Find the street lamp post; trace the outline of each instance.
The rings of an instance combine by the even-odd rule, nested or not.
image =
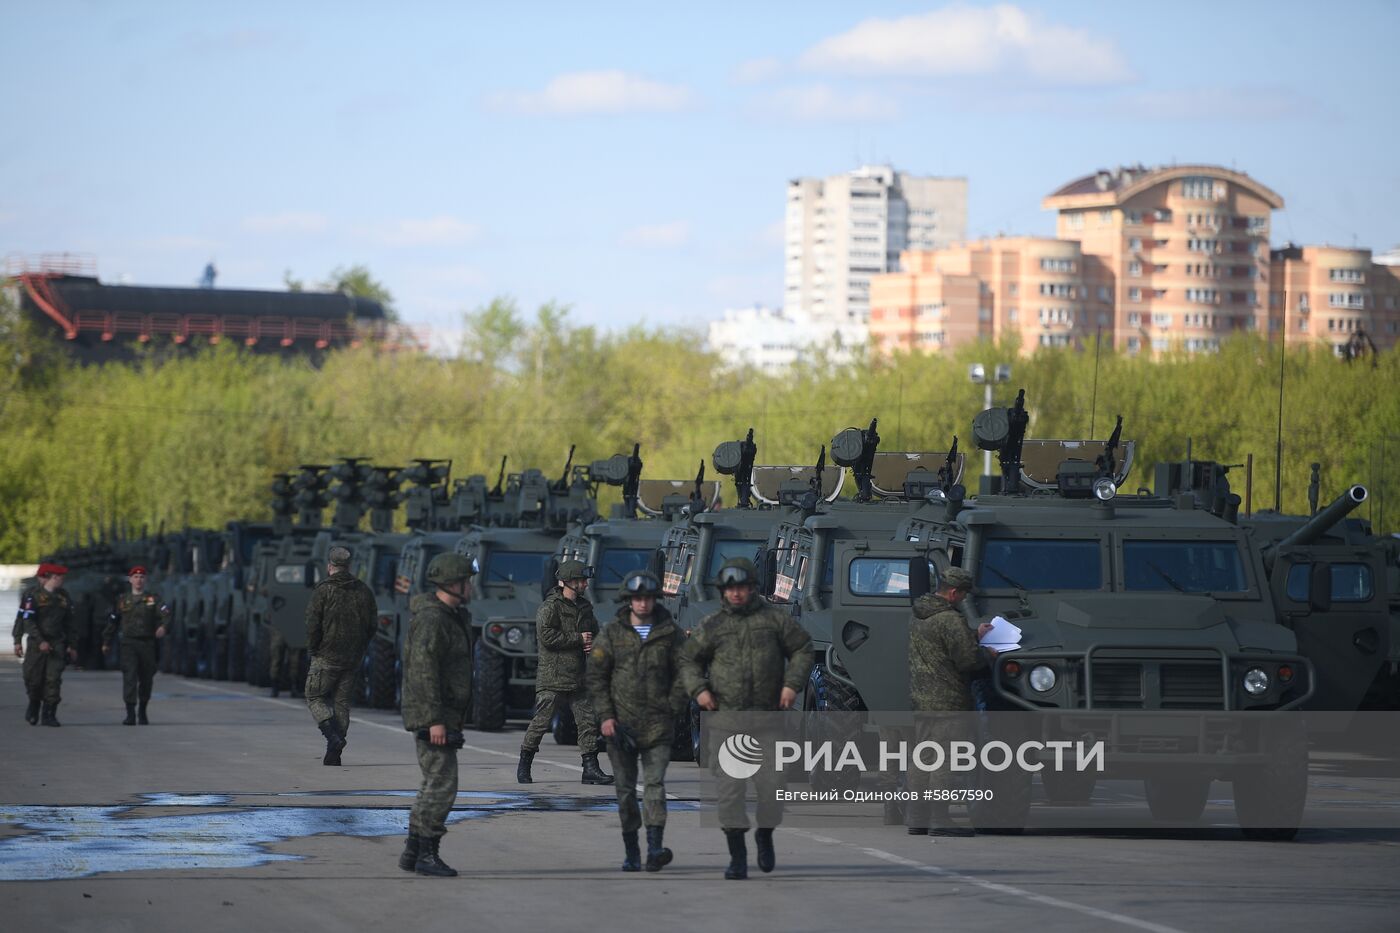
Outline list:
[[[984,386],[984,410],[993,408],[993,384],[1010,382],[1011,368],[1009,364],[997,364],[992,374],[988,374],[987,369],[983,363],[970,364],[968,374],[971,382]],[[981,487],[984,491],[988,489],[992,472],[992,452],[988,449],[984,454],[984,467]]]

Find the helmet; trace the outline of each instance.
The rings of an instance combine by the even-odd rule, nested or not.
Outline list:
[[[647,596],[656,597],[660,595],[661,583],[654,573],[643,570],[629,572],[623,579],[620,586],[619,601],[623,601],[634,597]]]
[[[721,588],[732,585],[755,585],[758,581],[757,569],[751,560],[740,557],[728,559],[721,567],[716,576],[715,585]]]
[[[562,562],[558,567],[555,576],[560,581],[592,577],[592,571],[583,562],[576,559],[571,559]]]
[[[434,584],[448,584],[469,578],[479,571],[477,561],[455,553],[443,553],[434,557],[429,564],[427,572],[427,579]]]

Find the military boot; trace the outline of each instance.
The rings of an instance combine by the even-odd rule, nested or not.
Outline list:
[[[458,873],[439,858],[439,851],[441,838],[420,837],[419,851],[415,869],[417,874],[436,877],[455,877]]]
[[[624,842],[625,856],[621,869],[625,872],[637,872],[641,870],[641,860],[638,831],[623,831],[622,836]],[[647,863],[650,867],[650,856]],[[650,827],[647,833],[650,837]]]
[[[648,849],[645,867],[647,872],[658,872],[672,861],[674,855],[670,849],[663,846],[664,826],[647,826],[646,831]]]
[[[724,873],[724,879],[729,880],[743,880],[748,878],[747,850],[745,840],[746,830],[738,829],[726,829],[725,833],[731,860]]]
[[[26,721],[31,725],[37,725],[40,717],[41,700],[37,699],[30,699],[25,716]]]
[[[147,701],[143,701],[138,705],[137,716],[137,722],[141,725],[149,725],[150,723],[147,714]]]
[[[399,857],[398,866],[402,871],[415,872],[420,851],[421,837],[417,834],[410,832],[407,837],[403,851]]]
[[[126,716],[122,722],[122,724],[130,726],[136,724],[136,704],[130,703],[125,704],[126,712]]]
[[[769,873],[774,870],[776,863],[772,828],[759,828],[755,831],[756,855],[757,865],[762,872]]]
[[[47,704],[46,702],[42,707],[41,724],[45,726],[59,727],[61,724],[56,717],[56,711],[58,707],[58,703]]]
[[[341,762],[341,751],[347,744],[346,739],[342,736],[334,719],[329,718],[317,724],[326,739],[326,749],[322,764],[329,766],[339,766]]]
[[[582,755],[583,772],[581,782],[590,785],[610,785],[614,784],[614,778],[601,770],[598,759],[598,753],[594,753]]]
[[[525,784],[533,783],[531,770],[532,762],[536,752],[524,749],[521,749],[517,769],[516,779],[518,783]]]

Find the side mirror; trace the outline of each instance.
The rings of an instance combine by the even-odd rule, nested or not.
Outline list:
[[[1332,606],[1332,580],[1331,565],[1323,562],[1314,562],[1311,566],[1309,573],[1309,603],[1311,611],[1320,612],[1325,612],[1330,610]]]
[[[763,555],[761,590],[763,595],[771,597],[775,591],[776,585],[778,552],[774,551],[766,551]]]
[[[556,581],[556,574],[560,563],[557,557],[551,557],[545,562],[544,571],[541,576],[540,581],[540,590],[542,598],[548,598],[549,594],[553,591]]]
[[[660,578],[664,575],[666,556],[665,550],[661,548],[657,548],[653,553],[649,562],[648,570]]]
[[[920,555],[909,559],[909,594],[912,603],[931,591],[932,585],[932,576],[930,563],[924,556]]]
[[[309,588],[314,588],[318,582],[317,577],[321,565],[317,562],[313,560],[307,562],[305,568],[305,585]]]

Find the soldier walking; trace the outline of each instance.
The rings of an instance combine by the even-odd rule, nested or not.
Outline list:
[[[307,643],[311,659],[304,693],[310,712],[326,740],[323,765],[335,766],[341,765],[341,752],[347,743],[351,697],[357,673],[361,666],[365,650],[375,631],[377,616],[377,605],[372,589],[348,571],[352,552],[342,546],[332,546],[328,552],[327,575],[316,587],[306,611]]]
[[[404,646],[402,712],[405,728],[413,733],[422,782],[409,818],[409,833],[398,864],[403,870],[434,877],[454,877],[458,873],[441,860],[439,847],[458,788],[457,751],[463,743],[461,735],[471,698],[473,664],[470,617],[465,605],[471,594],[470,577],[477,571],[476,562],[456,553],[442,553],[431,559],[426,576],[436,589],[416,595],[410,603],[412,614]]]
[[[76,658],[76,651],[70,646],[74,638],[74,618],[72,602],[62,584],[67,567],[46,562],[39,565],[36,575],[38,582],[22,592],[18,611],[12,632],[16,656],[23,660],[22,676],[28,696],[26,719],[30,725],[61,726],[55,715],[61,700],[61,678],[67,660]],[[23,639],[29,635],[28,649],[24,647]]]
[[[576,722],[583,767],[582,784],[610,785],[614,778],[602,771],[598,762],[600,742],[596,715],[584,683],[585,656],[591,650],[598,627],[591,602],[584,597],[591,572],[580,560],[565,560],[558,568],[555,587],[536,612],[536,633],[539,645],[539,657],[536,675],[535,711],[522,742],[517,770],[517,781],[522,784],[533,783],[531,764],[559,705],[568,704]]]
[[[746,558],[733,558],[722,566],[715,582],[722,594],[722,607],[702,620],[682,652],[681,673],[685,691],[704,711],[773,711],[791,709],[811,672],[814,656],[810,635],[788,614],[768,604],[758,595],[756,567]],[[717,787],[719,820],[727,840],[731,861],[723,876],[735,880],[748,878],[746,835],[749,825],[745,802],[746,781],[731,778],[721,770],[716,757],[714,772]],[[755,839],[758,868],[771,873],[776,863],[772,831],[781,822],[782,804],[776,795],[782,784],[781,774],[766,766],[752,776],[758,796]]]
[[[977,591],[971,573],[955,566],[943,571],[936,590],[914,601],[909,649],[911,708],[915,713],[916,742],[934,742],[947,749],[949,742],[969,739],[965,715],[933,715],[939,713],[963,714],[974,709],[969,677],[996,655],[995,650],[980,647],[977,640],[991,628],[991,622],[981,624],[975,634],[958,608],[967,596]],[[952,774],[946,767],[933,773],[914,768],[908,782],[915,799],[906,808],[909,835],[972,836],[975,830],[950,818],[948,792],[952,790]],[[945,799],[925,800],[927,790]]]
[[[165,637],[171,611],[158,595],[145,589],[147,577],[146,567],[137,565],[131,568],[128,574],[130,592],[118,596],[102,634],[102,651],[104,656],[109,652],[112,638],[120,631],[120,666],[123,677],[123,699],[127,710],[123,725],[149,724],[147,711],[156,671],[156,640]]]
[[[647,843],[646,871],[657,872],[672,861],[672,851],[662,845],[667,815],[664,780],[674,737],[676,716],[686,697],[680,692],[679,667],[683,637],[668,611],[656,603],[662,587],[654,573],[636,570],[623,578],[619,599],[622,603],[613,624],[604,627],[594,640],[587,667],[588,686],[616,776],[615,784],[625,852],[622,871],[637,872],[642,868],[637,830],[645,823]],[[644,783],[643,809],[639,812],[636,789],[639,759]]]

